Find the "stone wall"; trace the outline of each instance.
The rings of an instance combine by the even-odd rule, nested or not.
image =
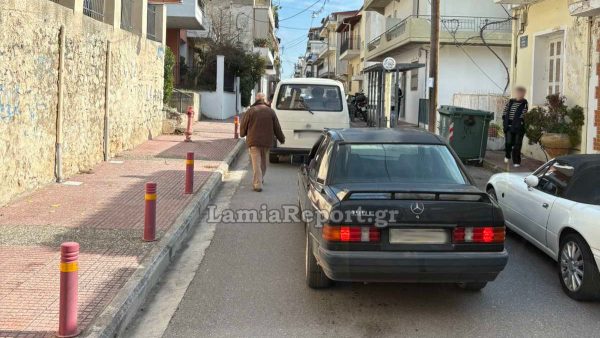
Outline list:
[[[109,96],[110,155],[131,148],[160,133],[162,117],[163,75],[164,48],[160,44],[100,22],[47,0],[1,0],[0,8],[0,206],[13,198],[55,180],[55,150],[57,117],[60,40],[60,27],[64,26],[66,35],[64,73],[63,174],[65,178],[89,169],[103,159],[105,101],[108,41],[111,41],[110,61],[112,66],[110,77]]]

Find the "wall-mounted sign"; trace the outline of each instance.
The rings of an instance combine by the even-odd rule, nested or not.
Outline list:
[[[521,36],[520,39],[520,48],[527,48],[528,46],[528,36],[524,35],[526,36]]]
[[[396,61],[394,58],[390,57],[386,57],[383,61],[382,64],[384,69],[389,71],[395,69],[396,65]]]

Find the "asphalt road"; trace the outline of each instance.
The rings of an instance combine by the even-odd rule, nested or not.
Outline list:
[[[181,259],[173,265],[166,279],[179,286],[179,293],[160,287],[156,290],[157,298],[148,303],[139,320],[156,326],[153,336],[138,328],[129,332],[133,336],[196,337],[246,336],[275,337],[285,336],[404,337],[577,337],[597,337],[600,330],[600,303],[584,303],[573,301],[561,292],[554,261],[514,234],[508,236],[507,246],[510,256],[508,265],[497,279],[480,292],[467,292],[452,285],[385,284],[339,283],[327,290],[311,290],[304,283],[304,230],[301,224],[204,224],[200,227],[202,233],[191,240],[188,247],[202,246],[203,257],[184,253]],[[251,188],[246,156],[242,155],[236,174],[241,179],[227,182],[218,200],[222,207],[252,209],[263,203],[277,209],[283,204],[296,204],[296,166],[284,164],[269,167],[264,191],[256,194]],[[480,168],[470,169],[479,184],[484,184],[490,173]],[[191,259],[198,261],[197,266],[189,269]]]

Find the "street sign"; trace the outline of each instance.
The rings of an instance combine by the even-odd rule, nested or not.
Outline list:
[[[384,59],[382,63],[384,69],[388,71],[392,70],[396,68],[396,61],[395,59],[391,57],[388,57]]]

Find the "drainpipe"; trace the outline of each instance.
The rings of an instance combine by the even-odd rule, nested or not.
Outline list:
[[[111,41],[107,41],[106,64],[106,75],[105,96],[104,126],[103,134],[104,144],[104,161],[108,161],[110,157],[109,150],[110,139],[109,130],[109,117],[110,99],[109,92],[111,84],[111,77],[110,77],[112,69],[111,54]]]
[[[585,106],[584,110],[585,114],[585,119],[583,120],[588,122],[584,124],[581,133],[581,148],[580,152],[585,155],[588,151],[588,133],[589,123],[594,120],[588,119],[590,107],[591,107],[589,102],[590,98],[590,88],[592,73],[592,52],[594,48],[595,44],[593,42],[592,35],[593,17],[588,17],[588,48],[586,58],[587,58],[586,63],[585,76],[586,80],[585,95]]]
[[[66,34],[64,25],[61,24],[59,36],[59,57],[58,80],[58,99],[56,123],[56,133],[55,156],[55,170],[56,182],[60,184],[63,180],[62,163],[62,140],[63,136],[62,134],[63,124],[64,90],[64,67]]]

